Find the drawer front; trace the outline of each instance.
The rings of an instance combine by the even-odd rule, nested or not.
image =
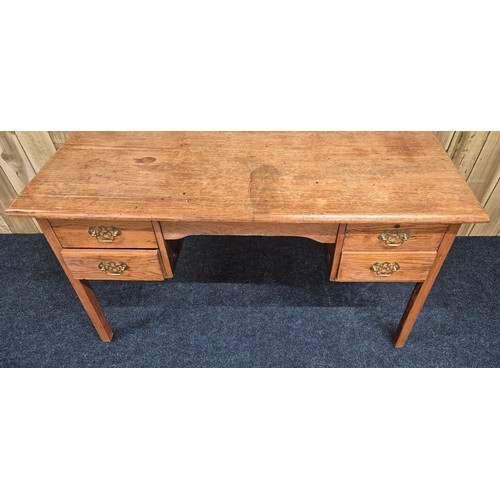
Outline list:
[[[425,280],[436,256],[436,252],[343,252],[337,277],[337,281],[352,282],[370,282],[375,281],[403,282],[407,281],[416,282]]]
[[[160,263],[158,250],[92,250],[62,249],[61,254],[66,264],[74,277],[78,279],[99,280],[164,280],[163,271]]]
[[[448,225],[393,225],[389,224],[387,225],[348,225],[345,235],[343,249],[347,251],[361,251],[365,252],[376,251],[386,251],[390,252],[401,251],[437,251]]]
[[[64,248],[158,248],[157,243],[151,222],[127,222],[96,220],[51,220],[50,223],[59,240]]]

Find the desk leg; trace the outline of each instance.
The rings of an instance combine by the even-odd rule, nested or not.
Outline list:
[[[328,263],[330,267],[329,272],[329,280],[333,282],[336,278],[340,262],[344,237],[347,226],[346,224],[339,224],[336,240],[331,255],[327,255],[329,256]]]
[[[405,311],[401,319],[396,332],[395,347],[400,348],[404,346],[409,335],[423,305],[429,293],[449,251],[461,225],[450,225],[438,249],[436,258],[425,281],[420,283],[417,283],[413,291]]]
[[[37,219],[38,222],[47,240],[58,260],[65,272],[69,280],[102,341],[106,342],[110,342],[113,336],[111,328],[103,312],[93,291],[87,281],[75,279],[67,267],[61,255],[61,245],[51,226],[47,220]]]
[[[160,222],[154,221],[152,223],[155,233],[163,265],[165,278],[172,278],[183,241],[183,239],[166,241],[162,233]]]

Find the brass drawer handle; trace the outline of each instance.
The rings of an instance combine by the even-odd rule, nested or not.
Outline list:
[[[124,271],[128,270],[128,265],[123,262],[118,262],[111,261],[107,262],[100,262],[97,268],[109,275],[116,276],[122,275]]]
[[[387,246],[394,247],[400,246],[412,236],[409,230],[398,230],[394,231],[384,231],[378,235],[378,239],[384,241]]]
[[[105,243],[110,243],[114,241],[117,236],[121,235],[121,230],[115,227],[111,226],[106,226],[102,225],[97,227],[93,226],[89,227],[88,232],[89,235],[96,238],[98,242]]]
[[[375,262],[369,269],[377,274],[377,276],[383,277],[387,277],[398,271],[400,268],[399,262],[386,262],[381,263]]]

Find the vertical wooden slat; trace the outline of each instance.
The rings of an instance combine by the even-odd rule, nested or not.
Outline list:
[[[55,152],[56,150],[48,132],[16,132],[17,137],[18,137],[23,148],[35,171],[38,172],[48,160]]]
[[[489,135],[489,132],[481,131],[464,132],[456,131],[451,134],[447,132],[435,132],[436,135],[446,149],[448,154],[466,181],[468,179],[484,146]],[[469,223],[468,225],[462,225],[458,233],[459,236],[464,236],[469,234],[474,225]],[[447,147],[444,146],[448,140],[449,142]]]
[[[488,138],[489,132],[477,131],[471,132],[456,132],[448,150],[448,154],[464,178],[467,180]]]
[[[490,216],[491,222],[487,224],[476,224],[471,230],[469,234],[471,236],[500,236],[500,181],[498,181],[485,206],[486,210]]]
[[[493,191],[500,176],[500,132],[490,132],[490,133],[475,164],[473,169],[468,178],[468,183],[481,203],[485,203]]]
[[[450,131],[447,131],[443,132],[434,132],[434,133],[441,144],[447,152],[450,145],[450,144],[455,133],[456,132]]]
[[[0,234],[12,233],[10,232],[12,232],[2,216],[0,216]]]
[[[19,194],[26,185],[35,175],[35,171],[22,146],[15,132],[0,132],[0,167],[10,183],[13,189],[15,194]],[[7,225],[13,225],[13,232],[42,232],[34,219],[27,219],[23,220],[19,218],[18,219],[5,221]],[[7,185],[2,192],[2,206],[6,207],[12,200],[13,194]]]
[[[470,232],[474,225],[475,224],[463,224],[457,234],[457,236],[467,236]]]
[[[486,141],[468,178],[467,181],[472,190],[483,206],[487,203],[500,177],[500,132],[490,132]],[[475,225],[469,225],[466,229],[465,235],[476,234],[474,230]],[[493,224],[487,224],[493,228],[496,222],[492,219]],[[478,229],[482,234],[484,230]]]
[[[449,149],[448,153],[461,173],[465,180],[467,180],[488,137],[489,132],[456,132]],[[467,236],[475,225],[473,224],[463,224],[458,232],[458,236]]]
[[[72,132],[60,132],[50,131],[48,133],[56,150],[58,149],[67,138],[70,134]]]
[[[0,132],[0,166],[9,180],[16,193],[20,193],[27,183],[35,176],[35,172],[20,143],[14,132]]]
[[[16,193],[8,178],[2,169],[0,169],[0,211],[4,210],[8,207],[15,197]],[[31,219],[27,218],[5,217],[5,222],[13,233],[35,233],[39,232],[37,227]]]

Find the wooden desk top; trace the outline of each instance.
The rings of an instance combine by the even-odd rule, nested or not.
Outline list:
[[[72,135],[6,211],[7,215],[47,218],[87,218],[177,221],[374,223],[396,222],[469,223],[488,222],[489,218],[447,155],[431,132],[77,132]]]

